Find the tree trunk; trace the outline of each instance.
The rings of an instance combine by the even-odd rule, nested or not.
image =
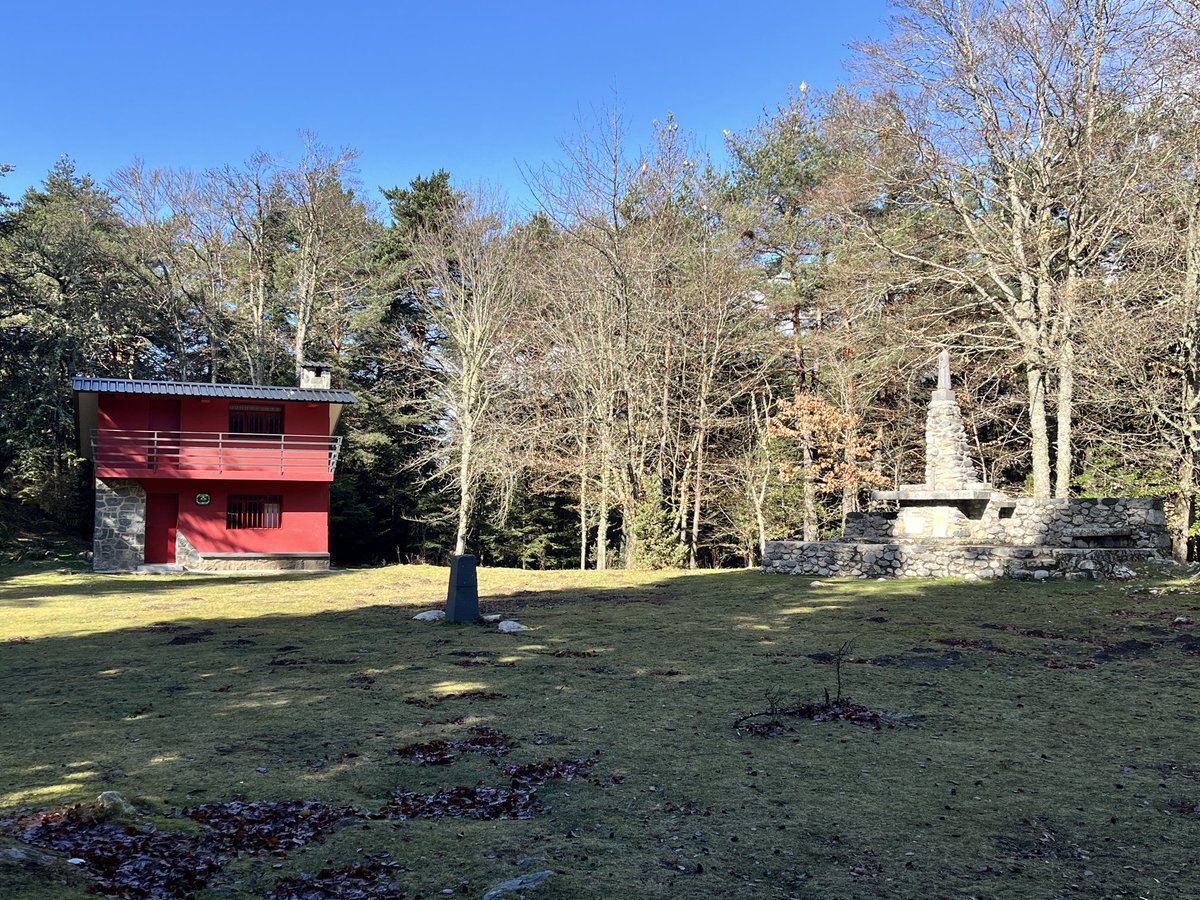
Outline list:
[[[1028,405],[1030,420],[1031,446],[1033,477],[1033,496],[1039,498],[1049,498],[1051,494],[1051,486],[1049,442],[1046,413],[1046,385],[1045,372],[1040,365],[1027,363]]]
[[[698,557],[698,550],[702,505],[706,437],[702,430],[698,437],[697,460],[695,472],[695,481],[692,500],[692,516],[689,545],[689,569],[695,569],[699,568]]]
[[[1058,498],[1069,498],[1071,490],[1072,462],[1072,429],[1074,370],[1073,343],[1069,337],[1064,340],[1060,353],[1058,368],[1057,423],[1054,496]]]
[[[602,462],[600,500],[597,512],[597,531],[595,547],[596,570],[604,570],[608,568],[607,553],[607,535],[609,520],[609,499],[608,462],[605,458]]]
[[[1190,533],[1195,521],[1195,512],[1197,488],[1196,456],[1194,448],[1189,441],[1181,455],[1178,470],[1178,482],[1171,525],[1172,555],[1176,562],[1187,563],[1189,554]]]
[[[813,456],[813,444],[811,432],[806,429],[802,439],[802,489],[803,493],[802,502],[802,533],[804,541],[815,541],[819,539],[815,480],[813,474],[814,461]]]
[[[300,385],[303,379],[303,368],[306,361],[304,348],[307,334],[307,324],[298,320],[297,324],[294,342],[294,355],[296,384]]]
[[[589,531],[588,524],[586,498],[587,472],[586,467],[581,470],[580,477],[579,510],[579,570],[587,570],[587,556]]]
[[[766,524],[762,509],[762,504],[759,502],[755,502],[755,516],[758,533],[758,561],[760,564],[765,560],[767,540]],[[748,560],[748,566],[751,567],[755,565],[755,560],[752,558]]]
[[[1196,174],[1200,159],[1199,151],[1191,158],[1193,177],[1189,192],[1184,252],[1185,260],[1181,294],[1185,323],[1181,344],[1180,427],[1183,432],[1180,436],[1179,480],[1172,532],[1172,551],[1176,562],[1187,562],[1190,532],[1195,519],[1197,484],[1197,451],[1200,447],[1200,422],[1196,419],[1200,406],[1200,175]]]
[[[465,540],[468,528],[472,485],[470,476],[472,463],[471,456],[473,441],[473,435],[469,427],[464,429],[463,442],[459,464],[459,482],[460,492],[455,551],[455,555],[461,555],[465,553]]]
[[[846,522],[850,513],[859,511],[859,482],[847,480],[843,485],[841,504],[841,532],[845,532]],[[856,429],[852,427],[846,430],[844,438],[845,448],[845,460],[848,471],[853,471],[857,467],[858,459],[858,435]]]

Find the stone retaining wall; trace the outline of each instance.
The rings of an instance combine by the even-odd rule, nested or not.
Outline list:
[[[131,572],[144,563],[146,493],[135,479],[98,479],[94,480],[96,494],[93,545],[93,569],[98,572]]]
[[[176,534],[176,563],[189,571],[202,572],[264,572],[287,571],[314,571],[329,570],[329,554],[319,553],[207,553],[198,551],[182,531],[178,530]]]
[[[940,515],[953,529],[946,536],[982,544],[1092,548],[1126,548],[1165,551],[1170,547],[1170,537],[1161,500],[1152,498],[1054,499],[1009,498],[996,494],[978,518],[970,518],[957,508],[943,504],[923,505],[912,504],[899,512],[851,513],[847,520],[844,537],[848,541],[884,541],[916,538],[914,523],[920,517],[933,524]]]
[[[201,554],[201,563],[195,567],[188,565],[189,571],[212,572],[248,572],[307,571],[323,571],[329,569],[328,554],[295,555],[283,554],[261,554],[215,555]]]
[[[1170,547],[1170,538],[1161,500],[1150,498],[1104,498],[1100,499],[1021,499],[1017,501],[1008,525],[1008,533],[1013,543],[1043,544],[1061,546],[1087,547],[1106,540],[1127,541],[1127,546],[1141,549],[1162,550]]]
[[[768,542],[763,569],[766,573],[822,576],[879,577],[968,577],[991,578],[1007,577],[1036,580],[1064,577],[1070,579],[1099,578],[1110,575],[1115,567],[1156,557],[1153,550],[1132,548],[1081,549],[1044,546],[1013,546],[892,542],[888,543],[857,543],[842,540],[815,542],[789,541]]]

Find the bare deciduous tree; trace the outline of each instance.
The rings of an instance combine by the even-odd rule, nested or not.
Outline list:
[[[1130,198],[1139,185],[1140,145],[1147,137],[1144,121],[1134,113],[1155,53],[1155,5],[1143,0],[969,0],[901,0],[892,21],[891,40],[858,44],[866,73],[893,92],[904,125],[900,133],[880,135],[880,141],[903,141],[917,166],[888,176],[887,202],[942,210],[954,233],[942,235],[954,247],[939,257],[890,241],[890,252],[936,271],[947,284],[971,293],[1004,324],[1019,348],[1027,383],[1034,494],[1067,496],[1071,484],[1076,330],[1081,279],[1103,276],[1104,258],[1129,225]],[[1057,426],[1053,483],[1051,477],[1051,418]],[[1056,390],[1055,415],[1048,409]]]
[[[519,338],[516,327],[522,294],[517,277],[518,246],[501,210],[478,195],[467,205],[458,221],[441,228],[419,232],[413,244],[413,266],[424,283],[425,320],[431,333],[431,349],[419,374],[428,381],[428,390],[420,392],[436,405],[443,442],[437,451],[458,496],[455,553],[463,555],[478,490],[488,472],[498,471],[508,457],[506,438],[520,434],[522,424],[507,413],[518,407],[507,404],[507,395],[516,387],[512,367]]]

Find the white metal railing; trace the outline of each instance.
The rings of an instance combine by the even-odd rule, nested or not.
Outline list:
[[[92,429],[91,434],[94,462],[99,467],[137,469],[161,472],[203,470],[220,474],[228,472],[277,472],[281,474],[322,471],[331,474],[336,469],[342,438],[315,435],[269,434],[105,429]]]

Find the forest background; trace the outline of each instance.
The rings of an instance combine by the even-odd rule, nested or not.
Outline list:
[[[335,384],[359,395],[338,426],[346,442],[332,497],[331,555],[341,565],[440,560],[467,549],[491,565],[594,568],[756,565],[768,538],[835,535],[875,487],[922,480],[924,412],[940,346],[954,351],[957,387],[981,476],[1007,491],[1034,496],[1164,496],[1177,559],[1195,553],[1200,401],[1200,0],[905,0],[894,5],[887,38],[855,45],[846,84],[821,96],[803,87],[745,131],[726,135],[727,164],[717,164],[670,114],[657,124],[651,147],[630,148],[619,112],[600,116],[525,175],[537,209],[518,216],[503,197],[434,171],[383,191],[384,208],[373,205],[357,178],[356,153],[303,134],[290,160],[258,152],[245,161],[201,171],[151,168],[138,160],[98,181],[64,159],[23,196],[0,201],[0,542],[28,532],[90,533],[90,467],[76,451],[71,374],[293,385],[303,361],[332,362]]]

